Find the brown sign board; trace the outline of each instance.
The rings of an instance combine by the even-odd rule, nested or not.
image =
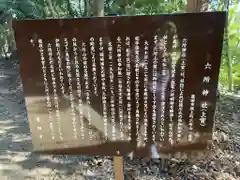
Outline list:
[[[222,12],[212,12],[210,13],[196,13],[144,16],[135,16],[64,19],[26,20],[15,21],[13,25],[20,62],[20,73],[22,80],[34,151],[45,153],[96,155],[110,156],[119,155],[124,156],[141,148],[150,147],[154,142],[169,147],[176,147],[182,143],[193,144],[197,139],[195,134],[207,134],[207,140],[211,140],[214,123],[214,114],[216,102],[216,95],[226,14]],[[142,150],[141,156],[147,156],[147,150]]]

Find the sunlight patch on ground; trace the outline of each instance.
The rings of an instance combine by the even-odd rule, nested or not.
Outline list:
[[[0,78],[6,78],[8,76],[6,75],[0,74]]]
[[[2,130],[11,131],[11,129],[18,128],[18,126],[2,126],[1,128]]]
[[[0,134],[5,134],[7,131],[4,129],[0,129]]]
[[[12,120],[0,120],[0,124],[2,129],[2,125],[8,125],[12,123],[14,123],[14,121]]]
[[[14,164],[0,164],[0,170],[9,170],[14,171],[15,170],[19,170],[19,168],[22,168],[18,165]]]
[[[20,131],[18,135],[14,134],[14,137],[12,139],[13,142],[18,142],[27,141],[31,141],[31,139],[32,139],[30,135],[26,134],[21,134],[21,133]]]
[[[35,169],[34,169],[30,171],[29,170],[29,175],[34,176],[39,175],[37,174],[45,175],[49,175],[52,171],[52,169],[50,168],[39,167]]]
[[[12,156],[11,160],[15,162],[19,162],[24,161],[28,159],[26,156],[27,155],[23,155],[19,154],[18,155]]]

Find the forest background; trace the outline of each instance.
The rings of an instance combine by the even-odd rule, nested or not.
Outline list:
[[[11,23],[13,19],[37,19],[60,18],[72,18],[111,15],[146,15],[166,13],[179,13],[187,11],[187,6],[194,1],[192,0],[1,0],[0,5],[0,57],[9,57],[15,51],[16,47]],[[240,94],[240,0],[197,0],[202,2],[201,6],[204,7],[204,11],[228,11],[228,18],[227,27],[225,31],[225,37],[223,45],[221,67],[219,79],[220,85],[222,92],[231,92],[235,94]]]

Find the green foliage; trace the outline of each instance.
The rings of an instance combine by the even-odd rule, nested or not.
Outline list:
[[[4,10],[6,14],[9,14],[11,18],[24,19],[66,18],[69,17],[80,17],[92,15],[91,3],[92,4],[94,0],[24,0],[0,0],[0,11]],[[229,87],[229,71],[235,88],[235,89],[240,89],[240,19],[240,10],[239,0],[229,0],[229,7],[227,6],[228,0],[210,0],[210,9],[213,10],[221,10],[220,11],[229,9],[228,26],[227,33],[223,47],[221,70],[219,79],[221,84],[225,87]],[[184,12],[186,8],[187,0],[105,0],[105,14],[117,13],[123,15],[157,14],[162,13]],[[12,33],[10,21],[5,22],[0,25],[0,55],[6,53],[3,47],[7,45],[14,46],[14,39]],[[1,23],[1,16],[0,21]]]
[[[229,5],[228,22],[227,32],[228,32],[223,48],[222,62],[221,66],[220,77],[220,82],[223,86],[228,87],[230,82],[229,81],[229,71],[231,71],[232,76],[232,80],[233,86],[236,91],[240,91],[240,18],[239,7],[239,3],[240,2],[236,3],[238,1],[231,1],[233,2]],[[220,8],[224,7],[224,4],[220,4]],[[230,67],[228,61],[230,60],[231,63]]]

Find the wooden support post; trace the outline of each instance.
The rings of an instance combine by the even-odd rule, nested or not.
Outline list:
[[[124,166],[123,157],[121,156],[114,156],[114,166],[115,176],[115,180],[124,180]]]

